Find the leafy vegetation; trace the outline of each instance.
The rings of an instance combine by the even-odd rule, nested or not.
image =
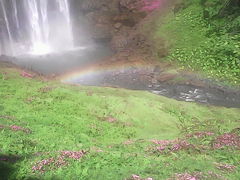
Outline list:
[[[2,179],[104,179],[135,179],[146,178],[161,179],[190,177],[206,179],[216,179],[227,178],[233,180],[238,179],[240,175],[240,161],[239,150],[240,146],[238,125],[240,121],[239,115],[240,110],[214,107],[176,101],[144,92],[105,88],[86,87],[66,85],[55,82],[47,82],[39,77],[33,79],[29,76],[20,77],[21,72],[14,68],[0,68],[0,173]]]
[[[169,53],[165,59],[169,61],[179,62],[181,64],[185,67],[204,72],[210,76],[208,77],[215,77],[231,84],[239,85],[240,83],[240,25],[240,4],[238,0],[196,0],[192,1],[186,0],[182,3],[175,6],[174,12],[168,13],[164,18],[160,17],[155,37],[157,42],[159,37],[164,38],[166,48],[169,49]]]

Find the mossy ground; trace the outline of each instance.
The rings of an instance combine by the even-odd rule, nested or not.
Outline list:
[[[0,72],[0,169],[1,179],[77,179],[122,180],[128,178],[133,174],[137,174],[144,178],[149,177],[156,179],[165,179],[173,177],[175,173],[187,173],[192,174],[199,172],[206,174],[211,173],[234,180],[239,178],[240,174],[239,162],[240,160],[239,151],[234,147],[227,146],[222,149],[213,149],[211,145],[217,136],[231,131],[239,126],[240,116],[240,110],[181,102],[145,92],[120,89],[74,86],[62,84],[52,81],[44,81],[39,78],[32,79],[20,76],[20,71],[9,67],[1,67]],[[154,151],[154,144],[149,141],[153,139],[164,140],[182,138],[191,133],[209,131],[214,133],[214,137],[206,137],[200,140],[191,139],[192,144],[199,145],[198,149],[174,151],[162,153]],[[63,151],[86,151],[85,155],[80,159],[65,158],[66,164],[59,167],[51,163],[43,167],[43,171],[33,171],[32,167],[37,165],[39,161],[55,158]],[[232,172],[216,168],[215,163],[224,163],[237,166]],[[201,149],[199,143],[209,148]]]

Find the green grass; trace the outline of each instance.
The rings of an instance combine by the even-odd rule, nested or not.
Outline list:
[[[230,179],[237,180],[240,175],[239,166],[233,173],[220,170],[215,167],[214,162],[231,164],[238,167],[240,158],[237,149],[231,147],[218,150],[211,149],[211,143],[215,137],[226,132],[230,132],[238,126],[240,119],[239,115],[240,110],[200,105],[192,103],[181,102],[145,92],[106,88],[88,87],[66,85],[51,81],[45,82],[39,78],[31,79],[21,77],[16,69],[6,68],[0,68],[0,126],[0,141],[0,173],[2,179],[77,179],[122,180],[128,178],[133,174],[137,174],[144,178],[151,177],[155,179],[166,179],[172,177],[176,173],[190,173],[201,172],[206,174],[210,171]],[[204,144],[210,148],[206,150],[185,150],[161,154],[154,151],[154,144],[149,141],[153,139],[168,140],[182,138],[187,134],[200,131],[212,131],[216,135],[199,141],[192,138],[191,142],[197,145]],[[45,167],[44,173],[32,171],[32,167],[39,161],[53,157],[57,158],[61,151],[76,151],[84,150],[88,153],[79,160],[65,159],[68,164],[59,168],[52,164]],[[29,130],[31,132],[14,131],[9,128],[13,124]],[[105,119],[111,118],[117,121],[110,123]],[[132,144],[124,144],[127,140],[132,140]],[[7,157],[7,161],[2,159]]]
[[[227,16],[224,18],[204,20],[203,7],[199,5],[199,0],[191,1],[191,4],[177,13],[169,12],[164,15],[159,16],[155,23],[157,24],[153,34],[156,49],[162,49],[158,44],[159,39],[163,39],[164,44],[164,48],[169,50],[168,55],[164,58],[165,60],[177,63],[187,69],[196,70],[209,77],[220,80],[229,85],[239,85],[240,83],[239,76],[240,78],[240,60],[239,62],[240,53],[239,34],[226,32],[228,28],[237,26],[236,24],[240,22],[238,17],[233,21]],[[210,0],[207,2],[211,3]]]

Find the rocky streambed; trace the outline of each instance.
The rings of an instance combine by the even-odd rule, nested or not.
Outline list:
[[[132,66],[126,65],[128,66],[117,66],[103,67],[99,66],[89,70],[76,72],[67,76],[62,79],[63,82],[91,86],[98,86],[120,88],[124,88],[134,90],[141,90],[148,91],[157,95],[160,95],[182,101],[190,102],[194,102],[211,105],[230,107],[240,108],[240,91],[229,88],[222,86],[211,80],[207,79],[201,79],[194,74],[184,73],[179,72],[173,69],[169,70],[163,69],[158,65],[157,66],[149,65]]]

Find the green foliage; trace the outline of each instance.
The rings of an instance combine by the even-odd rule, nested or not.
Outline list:
[[[77,87],[51,82],[43,82],[39,80],[26,79],[20,76],[13,70],[0,68],[0,170],[1,178],[10,179],[77,179],[122,180],[128,178],[133,174],[137,174],[144,178],[151,177],[155,179],[166,179],[172,177],[176,173],[187,173],[201,172],[206,174],[210,171],[233,180],[239,178],[240,168],[233,172],[223,172],[215,167],[214,162],[231,164],[237,166],[240,158],[236,150],[226,149],[221,150],[187,151],[179,151],[163,155],[152,151],[153,145],[149,140],[156,139],[173,139],[185,137],[186,134],[202,131],[211,131],[218,135],[233,130],[239,123],[239,109],[231,109],[205,106],[173,100],[144,92],[92,87]],[[58,168],[53,164],[47,166],[45,173],[35,172],[31,169],[37,162],[51,158],[57,158],[60,151],[75,151],[84,150],[88,153],[79,160],[67,159],[67,165]],[[211,139],[207,139],[200,142],[193,138],[191,143],[210,146]],[[10,128],[13,124],[29,130],[27,131],[16,131]],[[116,118],[116,122],[107,122],[106,117]],[[129,139],[131,143],[126,143]]]
[[[213,1],[205,0],[207,1],[198,1],[196,0],[175,15],[169,14],[163,19],[160,20],[158,29],[156,33],[156,37],[165,37],[170,51],[169,56],[165,59],[178,62],[184,66],[195,70],[199,70],[206,73],[211,77],[216,77],[225,81],[231,84],[240,84],[240,36],[238,32],[240,31],[240,11],[229,10],[230,7],[226,4],[226,1],[215,0]],[[224,9],[229,12],[224,16],[218,16],[222,13]]]

